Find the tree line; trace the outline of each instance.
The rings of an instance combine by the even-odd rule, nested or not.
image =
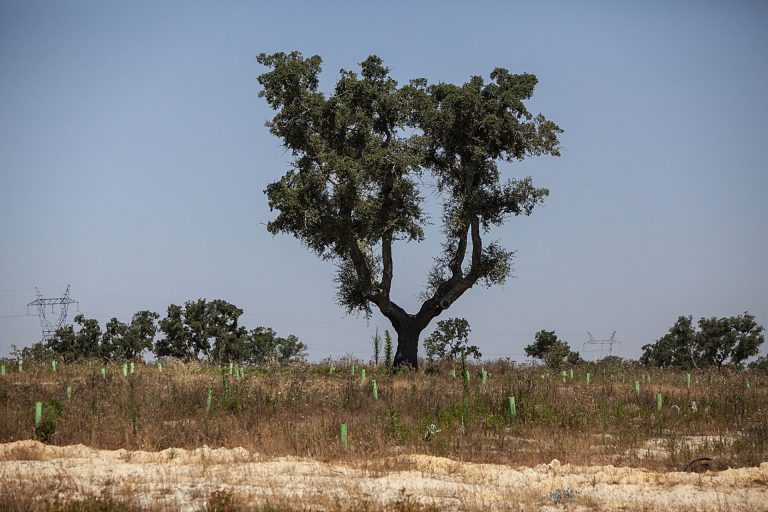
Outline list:
[[[250,330],[239,323],[243,310],[221,299],[211,300],[200,299],[185,302],[183,306],[172,304],[168,306],[166,316],[162,318],[155,312],[144,310],[135,313],[129,324],[114,318],[110,319],[102,329],[98,321],[79,314],[74,319],[74,325],[67,325],[57,330],[53,337],[46,342],[39,342],[16,353],[23,359],[46,359],[54,357],[69,362],[90,359],[110,361],[140,360],[144,351],[151,351],[157,358],[169,357],[189,361],[202,360],[208,362],[237,362],[254,364],[279,363],[302,359],[306,356],[306,345],[293,335],[281,337],[271,328],[259,326]],[[158,334],[163,335],[155,341]]]
[[[642,347],[643,353],[639,361],[643,366],[660,367],[671,367],[686,369],[713,367],[720,368],[724,367],[741,368],[748,359],[757,355],[760,346],[764,341],[763,326],[757,324],[753,315],[746,313],[729,317],[700,318],[697,329],[693,326],[692,316],[681,316],[665,335],[652,344],[647,344]],[[535,336],[534,342],[524,348],[526,355],[542,361],[548,366],[556,369],[566,364],[575,364],[582,361],[578,353],[571,350],[568,343],[558,338],[555,331],[540,330]],[[760,357],[749,365],[754,368],[768,368],[768,358]]]

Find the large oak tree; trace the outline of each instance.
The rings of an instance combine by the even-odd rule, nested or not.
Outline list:
[[[272,234],[283,232],[293,235],[322,258],[337,262],[337,300],[350,312],[370,313],[374,305],[392,324],[399,337],[394,364],[416,366],[419,335],[430,322],[478,282],[488,286],[503,283],[510,273],[512,253],[497,243],[484,241],[491,227],[502,225],[510,216],[529,215],[549,192],[533,185],[531,178],[503,180],[497,163],[543,154],[558,155],[559,126],[540,115],[531,115],[523,103],[531,97],[538,79],[532,74],[512,74],[501,68],[493,69],[488,82],[478,75],[461,85],[446,83],[430,84],[422,77],[400,87],[378,57],[371,56],[361,63],[360,73],[342,70],[334,90],[326,94],[319,90],[320,56],[305,58],[298,52],[259,55],[257,61],[271,70],[260,76],[261,94],[277,113],[267,126],[292,154],[292,169],[266,189],[270,207],[278,216],[267,225]],[[394,276],[393,249],[394,241],[421,242],[427,220],[420,185],[425,174],[430,174],[442,202],[443,251],[435,259],[419,310],[411,314],[393,300],[390,293]]]

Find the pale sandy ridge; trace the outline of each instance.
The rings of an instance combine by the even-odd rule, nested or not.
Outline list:
[[[0,495],[37,496],[44,500],[116,497],[147,508],[177,510],[201,510],[215,491],[227,490],[247,503],[261,503],[268,499],[280,500],[318,510],[352,508],[364,501],[381,508],[403,502],[435,505],[441,510],[542,510],[635,510],[768,511],[768,461],[757,467],[702,473],[663,472],[608,466],[574,466],[556,461],[531,467],[468,463],[423,455],[404,455],[377,461],[346,463],[327,463],[296,457],[266,458],[243,449],[212,449],[204,447],[195,450],[169,449],[158,452],[97,450],[80,445],[59,447],[28,440],[0,445]]]

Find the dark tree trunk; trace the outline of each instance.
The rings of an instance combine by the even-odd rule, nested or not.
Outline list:
[[[396,330],[397,334],[397,348],[393,363],[394,368],[398,368],[408,366],[414,369],[418,368],[418,352],[419,336],[423,329],[414,322],[410,322]]]

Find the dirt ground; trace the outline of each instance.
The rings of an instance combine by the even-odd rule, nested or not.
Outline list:
[[[440,510],[583,510],[768,511],[768,461],[758,467],[699,473],[663,472],[608,466],[571,466],[554,460],[548,464],[526,467],[469,463],[422,455],[403,455],[375,461],[356,460],[330,463],[293,457],[265,458],[242,449],[169,449],[159,452],[95,450],[81,445],[58,447],[27,440],[0,445],[0,496],[42,500],[46,502],[100,498],[112,498],[153,510],[204,510],[213,496],[226,496],[242,504],[278,503],[305,510],[407,509],[409,505],[431,505]]]

